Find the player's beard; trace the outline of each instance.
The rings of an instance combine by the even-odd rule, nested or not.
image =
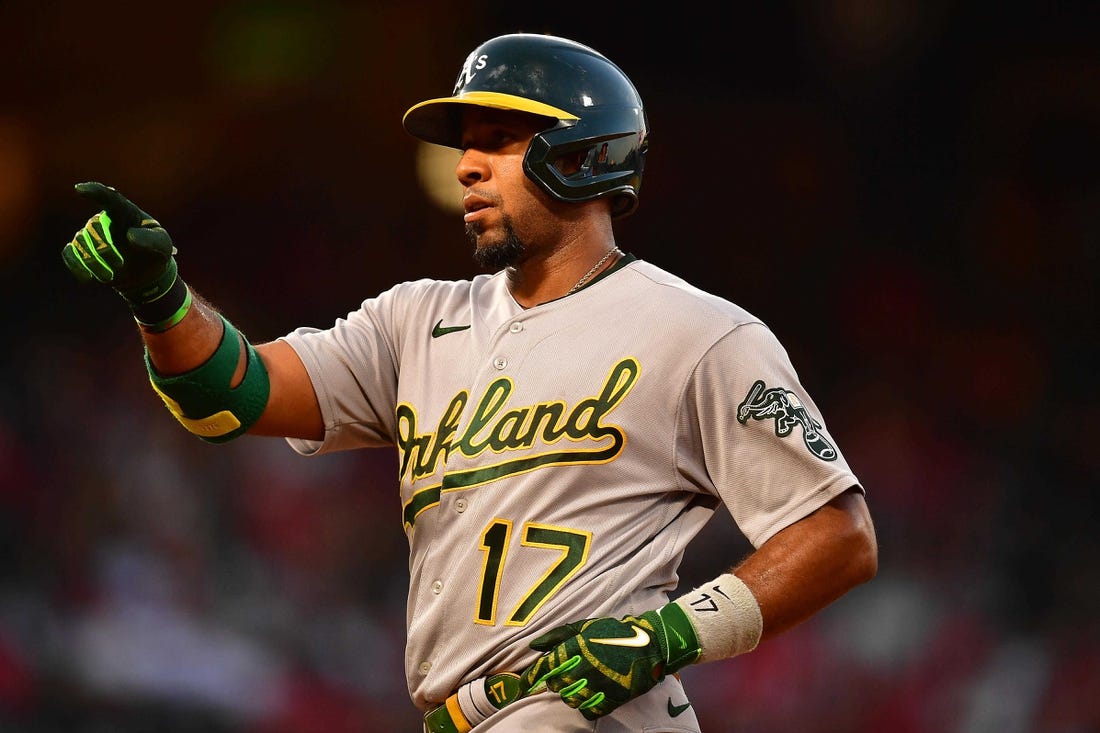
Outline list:
[[[508,217],[503,217],[504,238],[497,243],[481,245],[477,244],[482,229],[476,224],[467,224],[465,229],[467,236],[474,245],[473,257],[478,264],[487,270],[494,271],[517,265],[525,259],[527,248],[524,242],[518,237]]]

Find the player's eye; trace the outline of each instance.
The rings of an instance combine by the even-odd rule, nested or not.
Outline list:
[[[487,137],[486,143],[489,149],[498,150],[502,149],[515,142],[518,138],[514,131],[509,128],[504,127],[500,127],[492,130]]]

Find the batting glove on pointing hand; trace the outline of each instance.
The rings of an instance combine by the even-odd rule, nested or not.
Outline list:
[[[113,188],[96,182],[76,183],[75,190],[104,209],[91,217],[62,252],[64,263],[77,279],[83,282],[97,281],[112,286],[132,305],[148,303],[166,294],[178,278],[174,255],[176,251],[168,234],[156,221]]]
[[[579,710],[586,719],[593,720],[609,713],[630,700],[647,692],[666,676],[699,659],[701,651],[695,631],[682,608],[673,603],[658,610],[616,619],[607,617],[583,620],[556,628],[531,642],[531,648],[545,653],[520,676],[527,694],[538,692],[542,686],[560,695],[566,704]]]

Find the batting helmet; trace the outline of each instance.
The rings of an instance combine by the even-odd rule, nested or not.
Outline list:
[[[591,48],[567,39],[542,34],[516,33],[495,37],[478,46],[466,59],[450,97],[430,99],[411,107],[402,118],[405,129],[417,138],[438,145],[461,148],[461,106],[470,105],[527,112],[547,117],[548,127],[534,136],[522,161],[527,176],[558,200],[577,202],[612,196],[612,215],[618,219],[636,210],[648,143],[647,121],[640,95],[624,72],[608,58]],[[562,171],[554,162],[566,156],[582,159],[578,170]]]

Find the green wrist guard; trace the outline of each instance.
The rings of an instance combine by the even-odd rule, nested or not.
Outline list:
[[[259,419],[267,405],[270,391],[269,377],[265,366],[252,345],[222,316],[224,329],[221,343],[212,356],[204,363],[192,371],[173,376],[163,376],[157,373],[146,350],[145,359],[152,387],[161,397],[170,411],[188,431],[210,443],[223,443],[242,435]],[[235,389],[229,385],[238,365],[242,340],[246,351],[247,364],[243,379]]]
[[[193,302],[191,291],[179,276],[176,262],[173,257],[169,262],[164,274],[154,283],[140,290],[120,293],[129,304],[136,321],[148,331],[162,332],[178,324],[189,311]]]

